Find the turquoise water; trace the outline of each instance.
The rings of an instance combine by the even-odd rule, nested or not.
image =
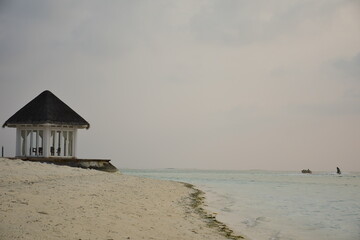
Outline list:
[[[304,174],[293,172],[247,171],[216,171],[194,170],[162,169],[164,170],[121,170],[125,174],[191,183],[206,193],[207,210],[217,214],[217,219],[225,223],[237,233],[245,236],[251,240],[337,240],[341,239],[348,240],[360,240],[360,173],[345,173],[341,175],[323,172],[311,174]]]

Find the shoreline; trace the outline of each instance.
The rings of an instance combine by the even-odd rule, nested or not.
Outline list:
[[[204,201],[203,193],[190,184],[178,182],[158,180],[139,177],[118,173],[109,173],[92,170],[0,158],[0,239],[133,239],[175,239],[184,240],[188,239],[201,240],[242,239],[242,237],[233,235],[232,231],[225,225],[217,221],[215,217],[203,209]]]
[[[205,197],[205,193],[202,191],[198,189],[193,185],[188,183],[182,182],[185,186],[193,190],[194,192],[190,194],[191,200],[192,200],[191,205],[191,206],[207,224],[210,228],[214,228],[222,234],[228,239],[237,240],[241,239],[245,239],[245,237],[238,235],[234,234],[234,231],[230,229],[227,225],[217,220],[215,216],[208,211],[203,208],[204,204]]]

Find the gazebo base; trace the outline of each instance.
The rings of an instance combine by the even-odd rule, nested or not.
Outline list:
[[[12,159],[20,159],[26,161],[38,162],[51,164],[62,165],[73,167],[77,167],[87,169],[92,169],[109,172],[115,172],[119,170],[109,162],[112,160],[104,159],[89,159],[67,158],[43,158],[37,157],[39,158],[33,157],[18,157],[16,158],[9,158]]]

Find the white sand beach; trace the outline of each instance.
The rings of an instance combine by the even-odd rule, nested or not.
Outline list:
[[[228,239],[215,228],[209,227],[207,223],[191,205],[192,201],[190,195],[195,191],[181,183],[140,178],[119,173],[109,173],[93,170],[75,168],[0,158],[0,239],[104,239],[192,239]]]

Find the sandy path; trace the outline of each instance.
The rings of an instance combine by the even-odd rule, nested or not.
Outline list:
[[[107,173],[94,170],[89,170],[46,164],[27,162],[16,160],[0,159],[0,239],[132,239],[227,239],[214,229],[210,228],[189,205],[190,201],[189,195],[193,190],[186,187],[180,183],[139,178],[118,173]]]

